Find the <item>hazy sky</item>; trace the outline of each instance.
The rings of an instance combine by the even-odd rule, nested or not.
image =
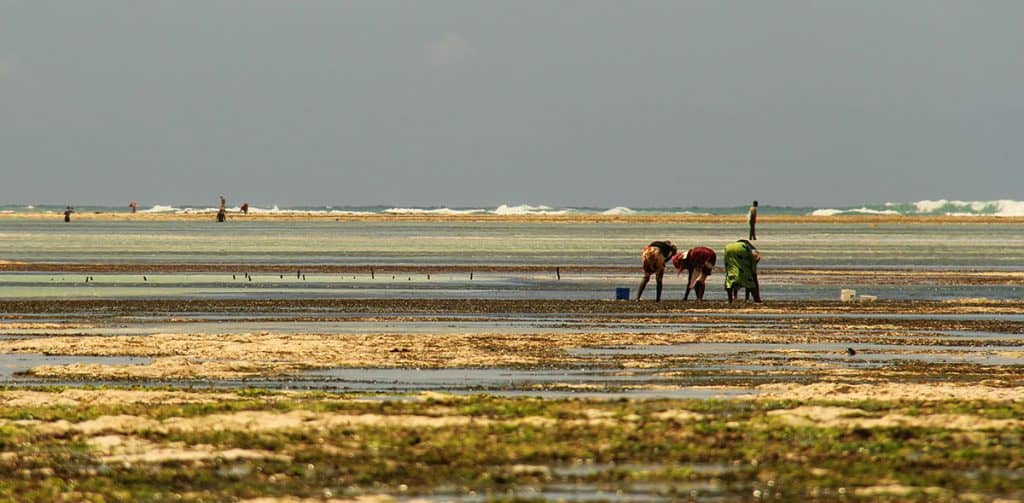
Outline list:
[[[756,197],[766,204],[833,205],[940,198],[1024,200],[1024,1],[950,1],[479,1],[84,1],[0,1],[0,203],[213,203],[222,191],[231,203],[284,204],[493,206],[502,203],[611,206],[740,205]]]

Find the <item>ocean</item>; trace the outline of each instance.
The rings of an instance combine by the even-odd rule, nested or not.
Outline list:
[[[671,207],[633,208],[623,206],[609,207],[569,207],[523,204],[516,205],[504,204],[491,208],[480,207],[414,206],[351,206],[339,205],[317,206],[285,206],[252,204],[249,211],[255,214],[322,214],[345,215],[394,214],[456,215],[462,214],[501,215],[544,215],[587,214],[622,215],[639,214],[730,215],[746,214],[748,206],[715,207],[693,206]],[[821,207],[787,206],[764,204],[759,208],[763,214],[824,216],[845,215],[1003,216],[1024,216],[1024,201],[1012,200],[966,201],[940,199],[911,202],[870,203],[840,207]],[[0,204],[0,213],[12,214],[29,213],[60,213],[68,206],[73,206],[77,212],[128,213],[128,206],[92,205],[68,204]],[[215,213],[219,208],[207,205],[181,204],[157,204],[138,208],[141,213]],[[240,211],[237,205],[228,211]]]

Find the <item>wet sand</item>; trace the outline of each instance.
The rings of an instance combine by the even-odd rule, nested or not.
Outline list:
[[[606,266],[500,265],[392,265],[376,266],[362,265],[256,264],[126,263],[84,263],[0,262],[0,272],[79,274],[101,274],[216,273],[281,275],[290,279],[298,271],[308,274],[331,274],[367,276],[372,273],[384,279],[387,275],[404,274],[424,275],[433,274],[505,273],[514,274],[553,274],[557,267],[560,275],[568,279],[576,275],[629,275],[637,273],[637,266]],[[801,285],[921,285],[952,286],[975,285],[1024,285],[1024,272],[963,270],[929,271],[905,269],[889,269],[883,270],[855,269],[762,267],[758,273],[763,279]],[[717,266],[712,275],[721,277],[725,270]]]
[[[729,304],[724,301],[696,301],[666,300],[659,303],[650,301],[572,300],[412,299],[215,299],[205,300],[183,299],[151,299],[143,300],[121,299],[108,300],[76,299],[57,302],[46,300],[0,300],[0,311],[4,318],[21,314],[46,313],[82,314],[90,315],[162,313],[230,313],[245,312],[254,313],[303,312],[313,315],[323,311],[351,313],[485,314],[502,315],[520,313],[556,314],[599,314],[603,313],[642,314],[661,313],[672,314],[689,312],[724,314],[752,313],[771,314],[825,314],[829,313],[918,315],[923,314],[987,314],[991,313],[1024,314],[1024,302],[973,298],[944,301],[918,301],[880,300],[872,302],[812,301],[770,301],[760,304],[745,302]]]

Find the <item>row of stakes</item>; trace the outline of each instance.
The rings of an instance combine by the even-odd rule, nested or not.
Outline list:
[[[307,276],[297,269],[296,278],[305,281]],[[557,281],[561,279],[560,268],[556,266],[555,271]],[[87,283],[96,281],[93,276],[85,276],[85,282]],[[242,273],[246,279],[251,282],[253,278],[248,272]],[[375,270],[371,267],[370,269],[371,279],[375,279]],[[472,271],[469,272],[469,280],[473,280],[474,276]],[[428,280],[432,279],[430,273],[426,273],[426,279]],[[237,281],[237,274],[232,274],[232,279]],[[148,281],[147,276],[143,275],[142,277],[143,281]],[[284,275],[280,273],[279,278],[283,279]],[[392,275],[392,280],[396,279],[396,275]],[[412,281],[412,279],[410,275],[407,280]],[[55,281],[52,276],[49,281]],[[351,278],[356,279],[356,275]]]

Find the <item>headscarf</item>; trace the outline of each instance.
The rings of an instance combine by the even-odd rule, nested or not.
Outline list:
[[[682,272],[685,267],[685,262],[688,255],[688,250],[683,252],[677,253],[671,257],[671,261],[673,265],[678,270],[677,275],[681,275]]]

